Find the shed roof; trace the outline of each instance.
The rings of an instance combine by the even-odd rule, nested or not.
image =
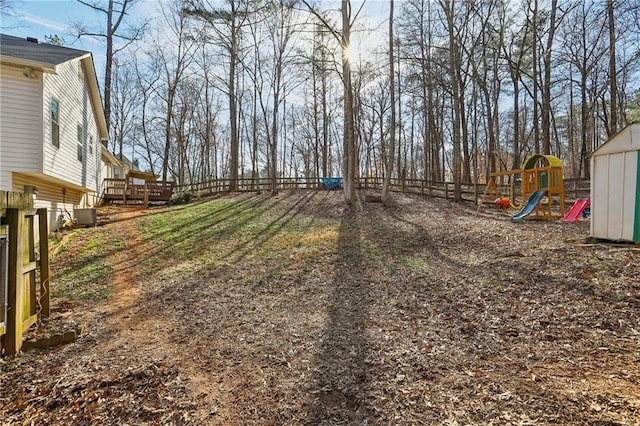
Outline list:
[[[594,151],[590,154],[592,156],[612,154],[640,150],[640,123],[632,123],[627,126],[614,135]]]

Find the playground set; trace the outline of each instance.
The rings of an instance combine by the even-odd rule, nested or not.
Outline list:
[[[565,209],[563,173],[563,165],[561,160],[556,156],[535,154],[526,159],[521,169],[491,173],[483,199],[492,200],[498,206],[505,210],[511,207],[519,211],[510,219],[514,222],[520,222],[534,212],[537,219],[548,220],[555,220],[560,219],[566,222],[575,222],[583,211],[591,204],[588,199],[576,201],[565,216]],[[497,179],[504,180],[509,179],[508,194],[504,194],[505,185],[498,185]],[[517,175],[521,175],[520,186],[520,194],[518,194]],[[520,198],[520,203],[516,202]]]

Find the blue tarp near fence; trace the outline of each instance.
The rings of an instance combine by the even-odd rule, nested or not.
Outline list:
[[[323,177],[319,179],[321,179],[324,189],[329,190],[337,189],[342,187],[342,178],[337,178]]]

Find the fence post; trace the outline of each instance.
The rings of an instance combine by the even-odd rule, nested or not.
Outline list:
[[[146,182],[145,182],[143,199],[144,207],[148,207],[149,205],[149,184]]]
[[[24,211],[16,209],[7,209],[6,214],[7,224],[9,227],[9,244],[8,249],[9,253],[8,268],[8,291],[7,297],[9,309],[8,308],[7,328],[3,344],[6,354],[11,356],[17,354],[21,348],[23,336],[22,324],[24,292],[23,273],[22,269],[24,253],[23,240],[24,228]]]
[[[444,182],[445,194],[445,200],[448,200],[449,199],[448,194],[449,190],[448,192],[448,183],[446,182]]]
[[[476,181],[474,184],[474,204],[478,204],[478,185]],[[513,197],[512,198],[513,200]]]
[[[41,208],[37,210],[39,222],[39,237],[40,259],[40,296],[41,314],[45,317],[50,317],[50,301],[49,284],[50,273],[49,256],[48,233],[48,227],[47,208]]]

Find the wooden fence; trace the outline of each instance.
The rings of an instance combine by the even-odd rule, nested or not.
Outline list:
[[[391,179],[390,190],[397,192],[420,194],[449,199],[453,199],[454,189],[453,182],[430,181],[418,179]],[[231,179],[217,179],[208,181],[175,186],[175,192],[188,191],[194,192],[202,196],[228,192],[231,187]],[[569,202],[578,198],[588,197],[590,192],[589,179],[564,179],[565,199]],[[322,185],[319,178],[300,178],[278,178],[277,183],[277,190],[294,189],[321,189]],[[271,178],[256,179],[246,178],[237,179],[237,192],[259,192],[271,190]],[[481,183],[463,183],[461,190],[462,199],[476,203],[483,195],[487,184]],[[363,177],[358,180],[358,189],[377,191],[382,189],[383,179],[378,177]],[[505,183],[497,185],[505,196],[520,191],[518,186]]]
[[[48,227],[47,209],[34,209],[32,196],[24,194],[0,191],[0,354],[9,356],[17,354],[22,346],[24,332],[36,322],[40,316],[49,317],[49,290]]]

